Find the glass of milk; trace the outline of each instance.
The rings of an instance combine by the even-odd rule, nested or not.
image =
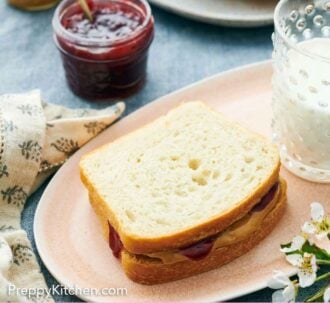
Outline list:
[[[275,32],[273,36],[274,47],[273,58],[273,98],[272,102],[273,110],[272,128],[274,141],[279,145],[282,163],[288,170],[305,179],[318,182],[330,182],[330,0],[281,0],[275,11]]]

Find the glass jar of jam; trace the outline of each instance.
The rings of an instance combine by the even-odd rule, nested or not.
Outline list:
[[[102,99],[121,98],[129,95],[138,90],[145,82],[148,51],[154,35],[154,22],[149,4],[144,0],[89,0],[88,3],[94,20],[89,21],[76,0],[65,0],[58,6],[53,18],[53,25],[55,42],[61,54],[68,84],[72,91],[79,96],[90,99]]]
[[[60,1],[61,0],[7,0],[7,2],[11,5],[24,10],[31,11],[35,11],[48,9],[52,7]]]

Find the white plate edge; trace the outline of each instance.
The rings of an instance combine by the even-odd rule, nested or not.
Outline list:
[[[239,17],[235,16],[223,15],[225,16],[217,15],[210,16],[206,15],[201,15],[194,11],[187,8],[183,8],[178,5],[172,5],[166,4],[165,0],[147,0],[152,4],[160,8],[172,13],[197,21],[210,24],[223,26],[228,27],[260,27],[269,25],[273,24],[274,17],[274,11],[270,14],[262,16],[263,17],[249,15],[247,19],[244,15]]]

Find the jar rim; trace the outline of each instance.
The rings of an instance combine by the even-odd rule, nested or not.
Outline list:
[[[278,33],[285,43],[292,49],[312,59],[330,63],[330,58],[324,57],[308,51],[304,49],[298,47],[296,46],[300,43],[295,43],[286,35],[284,30],[282,26],[280,24],[280,12],[283,6],[289,3],[291,1],[289,0],[280,0],[276,6],[274,13],[274,20],[275,32]]]
[[[61,23],[61,20],[63,15],[63,11],[72,4],[75,3],[75,0],[63,0],[57,7],[54,13],[52,21],[53,29],[55,33],[61,35],[66,39],[78,45],[90,47],[113,47],[122,44],[127,43],[139,36],[143,33],[150,22],[152,18],[152,14],[150,6],[146,0],[134,0],[141,3],[145,9],[146,13],[143,21],[141,25],[139,25],[137,29],[127,36],[109,40],[104,40],[96,38],[86,38],[80,37],[73,33],[65,29]],[[132,4],[132,1],[114,0],[96,0],[96,2],[104,2],[121,3]]]

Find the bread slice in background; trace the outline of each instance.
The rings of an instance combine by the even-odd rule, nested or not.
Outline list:
[[[277,148],[264,138],[229,121],[219,113],[212,110],[200,102],[189,102],[181,105],[155,121],[131,133],[84,156],[80,163],[81,178],[88,190],[96,213],[107,219],[119,234],[125,248],[130,253],[142,254],[178,248],[195,242],[222,231],[249,211],[278,180],[280,163]]]

